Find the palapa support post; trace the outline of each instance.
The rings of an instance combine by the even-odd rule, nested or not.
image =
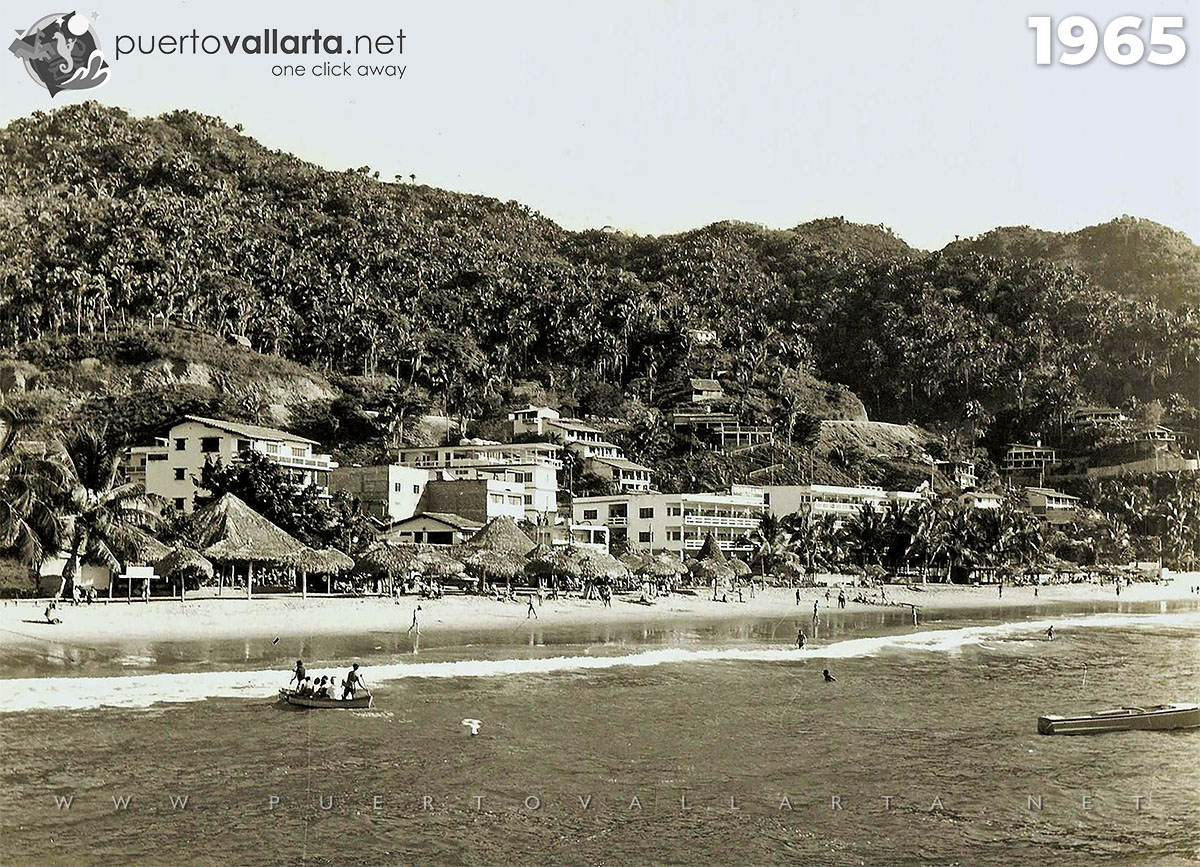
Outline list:
[[[247,600],[252,600],[252,587],[254,568],[253,561],[247,561],[247,592],[246,596]]]
[[[302,599],[307,599],[307,570],[301,570],[301,583]]]

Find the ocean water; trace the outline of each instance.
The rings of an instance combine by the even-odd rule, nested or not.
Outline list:
[[[1136,732],[1073,738],[1038,736],[1037,715],[1126,704],[1200,700],[1200,610],[1156,605],[1109,610],[1053,607],[991,619],[967,611],[914,627],[898,611],[832,615],[817,629],[796,618],[646,628],[528,629],[515,633],[443,633],[427,636],[416,654],[406,634],[333,637],[299,643],[241,642],[10,648],[0,660],[0,864],[1024,864],[1193,864],[1200,858],[1200,732]],[[376,698],[371,711],[299,711],[273,698],[298,654],[318,672],[341,672],[349,659],[361,659]],[[790,646],[800,622],[813,644],[802,653]],[[481,721],[475,737],[463,719]]]

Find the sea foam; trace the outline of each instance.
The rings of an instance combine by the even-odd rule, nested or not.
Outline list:
[[[868,657],[904,652],[957,654],[967,647],[999,641],[1040,639],[1052,624],[1062,640],[1070,640],[1071,630],[1105,628],[1200,628],[1200,611],[1150,615],[1109,614],[993,624],[952,629],[930,629],[904,634],[848,639],[798,650],[790,646],[688,648],[669,647],[609,656],[586,655],[371,664],[367,671],[370,683],[416,678],[468,678],[530,675],[560,672],[712,662],[772,662],[803,665],[806,661]],[[268,670],[162,673],[116,676],[0,679],[0,712],[111,707],[140,708],[163,702],[188,702],[214,698],[272,699],[288,672],[272,668]],[[341,666],[317,663],[310,668],[327,671]]]

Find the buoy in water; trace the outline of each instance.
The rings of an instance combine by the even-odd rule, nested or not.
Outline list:
[[[474,736],[478,734],[481,725],[481,721],[475,719],[471,719],[463,719],[461,724],[469,727],[471,736]]]

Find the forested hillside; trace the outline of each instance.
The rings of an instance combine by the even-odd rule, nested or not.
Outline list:
[[[542,388],[602,415],[628,402],[665,407],[685,375],[716,375],[745,419],[787,426],[799,413],[853,418],[856,393],[872,418],[961,430],[992,443],[1057,424],[1078,403],[1161,404],[1176,423],[1194,424],[1200,386],[1200,323],[1195,245],[1152,224],[1116,222],[1079,234],[1065,257],[1039,232],[1018,243],[989,235],[930,254],[915,250],[884,228],[825,219],[782,230],[724,222],[672,236],[643,237],[603,231],[567,232],[523,205],[377,177],[367,166],[335,173],[268,149],[216,118],[181,111],[150,119],[134,118],[117,109],[87,103],[17,120],[0,133],[0,349],[17,358],[26,343],[169,325],[247,337],[257,351],[300,362],[331,378],[387,377],[394,390],[454,416],[487,417],[530,388]],[[687,336],[694,327],[717,331],[716,349],[692,345]]]

